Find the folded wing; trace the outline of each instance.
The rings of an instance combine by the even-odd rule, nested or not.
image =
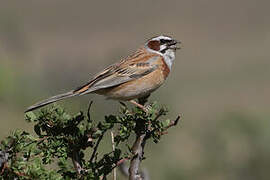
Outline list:
[[[106,69],[101,73],[97,75],[94,79],[87,84],[75,90],[75,92],[79,92],[80,94],[81,95],[96,91],[97,90],[113,87],[124,83],[130,81],[140,78],[156,70],[158,66],[155,62],[160,57],[156,56],[154,56],[150,58],[147,58],[147,61],[124,61],[118,64],[113,65]]]

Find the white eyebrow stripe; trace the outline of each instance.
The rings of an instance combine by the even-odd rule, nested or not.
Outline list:
[[[164,39],[171,40],[172,38],[165,36],[161,35],[161,36],[156,37],[151,40],[157,40]]]

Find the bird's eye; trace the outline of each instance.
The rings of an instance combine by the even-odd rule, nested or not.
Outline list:
[[[160,39],[160,44],[166,44],[172,41],[173,40],[165,39]]]

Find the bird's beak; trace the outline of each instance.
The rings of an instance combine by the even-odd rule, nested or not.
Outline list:
[[[181,42],[177,40],[174,40],[168,43],[168,45],[169,49],[178,50],[176,49],[180,49],[182,48],[176,45],[182,44],[181,43]]]

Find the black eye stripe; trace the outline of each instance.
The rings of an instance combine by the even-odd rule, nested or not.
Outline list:
[[[160,43],[163,44],[169,43],[173,40],[164,39],[160,39]]]

